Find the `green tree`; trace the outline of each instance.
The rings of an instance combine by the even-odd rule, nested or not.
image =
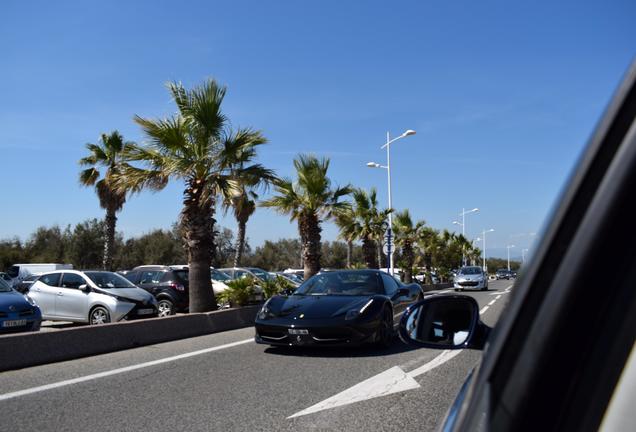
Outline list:
[[[224,141],[224,146],[229,167],[232,177],[238,182],[239,193],[225,198],[223,204],[225,211],[232,207],[234,217],[237,222],[237,236],[235,254],[233,266],[239,267],[244,252],[246,233],[246,226],[249,219],[254,213],[256,209],[256,201],[258,197],[256,190],[261,187],[266,188],[275,178],[274,173],[268,169],[262,168],[258,170],[254,169],[248,172],[244,169],[255,159],[257,146],[264,144],[268,141],[260,132],[247,129],[240,129],[236,132],[229,134]]]
[[[325,158],[319,159],[314,156],[301,154],[294,161],[294,165],[297,172],[297,178],[295,182],[290,179],[282,179],[275,182],[276,195],[265,201],[261,205],[274,208],[280,213],[289,215],[291,221],[297,220],[302,246],[304,263],[304,274],[305,280],[317,273],[321,266],[321,224],[323,220],[332,217],[349,204],[338,200],[351,193],[351,186],[332,188],[331,181],[327,175],[330,160]]]
[[[349,223],[348,227],[345,231],[347,236],[358,239],[362,242],[362,249],[365,263],[368,268],[378,268],[380,263],[377,257],[377,250],[386,229],[388,215],[392,211],[388,209],[379,210],[378,206],[377,197],[377,192],[374,187],[368,192],[362,189],[356,188],[352,194],[352,213],[344,223]]]
[[[252,147],[252,142],[226,140],[228,120],[220,109],[227,89],[210,79],[188,91],[181,83],[169,83],[168,88],[178,108],[178,113],[166,119],[153,120],[137,116],[134,121],[140,125],[149,141],[148,146],[127,145],[125,150],[128,161],[146,163],[142,168],[128,163],[123,173],[121,185],[136,192],[144,188],[158,190],[163,188],[170,179],[178,179],[185,182],[180,223],[187,251],[190,274],[190,312],[200,312],[216,309],[216,303],[211,285],[210,268],[215,247],[214,229],[215,221],[215,206],[219,196],[225,197],[240,194],[240,188],[236,179],[243,177],[252,178],[265,169],[259,164],[251,164],[238,169],[235,165],[234,155],[239,154],[243,146]]]
[[[416,244],[422,235],[422,231],[425,226],[425,221],[419,221],[414,224],[407,208],[401,212],[396,213],[393,219],[394,240],[396,247],[400,249],[402,259],[404,263],[404,279],[406,283],[412,283],[412,272],[415,262],[415,248]]]
[[[116,215],[122,208],[125,202],[128,189],[124,187],[116,188],[114,179],[120,174],[123,163],[123,152],[125,145],[132,145],[132,143],[125,143],[123,137],[117,130],[108,135],[103,133],[98,144],[87,143],[86,147],[90,154],[79,161],[80,165],[90,167],[80,172],[80,183],[84,186],[94,186],[102,208],[106,210],[105,223],[105,238],[102,265],[105,270],[112,270],[114,252],[115,234],[117,219]],[[99,167],[104,167],[105,171],[100,174]]]
[[[105,230],[105,222],[97,219],[91,219],[77,224],[74,228],[70,236],[67,256],[66,260],[73,264],[74,268],[79,269],[95,269],[100,267],[103,263],[103,253],[105,240],[104,236]]]

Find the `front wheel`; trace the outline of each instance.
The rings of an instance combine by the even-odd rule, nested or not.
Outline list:
[[[376,333],[377,337],[377,345],[383,348],[388,348],[392,344],[393,338],[393,316],[392,311],[385,307],[383,314],[382,320]]]
[[[164,317],[172,315],[174,315],[174,305],[171,300],[166,299],[162,299],[158,301],[158,316],[160,317]]]
[[[102,306],[98,306],[91,310],[89,317],[89,323],[92,325],[96,325],[108,323],[110,322],[110,315],[108,310]]]

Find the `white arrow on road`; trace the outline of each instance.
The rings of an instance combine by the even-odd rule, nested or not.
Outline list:
[[[445,350],[431,361],[420,367],[410,372],[406,373],[398,366],[393,367],[383,372],[357,384],[350,388],[310,407],[296,413],[287,418],[293,418],[340,406],[414,389],[419,388],[419,384],[414,378],[431,370],[441,365],[463,351],[461,350]]]

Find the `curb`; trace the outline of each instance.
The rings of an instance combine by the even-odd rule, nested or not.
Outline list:
[[[53,332],[29,333],[10,335],[0,338],[0,371],[3,371],[74,359],[181,339],[252,326],[262,305],[255,305],[241,308],[160,318],[65,329]]]

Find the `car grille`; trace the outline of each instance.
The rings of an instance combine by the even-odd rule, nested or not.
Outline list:
[[[23,317],[26,316],[31,316],[35,314],[35,311],[32,309],[26,309],[21,311],[20,310],[19,316]]]
[[[477,286],[479,283],[475,281],[463,281],[458,283],[460,284],[458,285],[463,286]]]

